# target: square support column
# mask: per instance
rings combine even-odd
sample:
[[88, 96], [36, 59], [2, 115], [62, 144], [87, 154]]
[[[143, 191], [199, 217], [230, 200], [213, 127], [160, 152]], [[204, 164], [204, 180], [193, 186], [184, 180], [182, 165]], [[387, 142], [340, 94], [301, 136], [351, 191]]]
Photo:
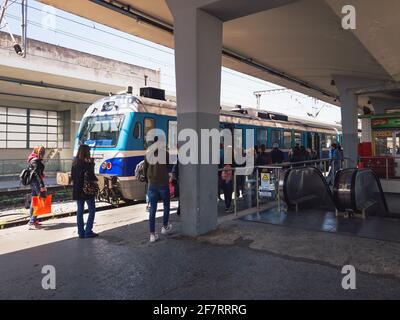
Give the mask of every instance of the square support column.
[[[179, 133], [186, 129], [192, 129], [197, 133], [198, 141], [198, 163], [200, 163], [201, 129], [219, 129], [220, 96], [221, 80], [222, 22], [218, 19], [201, 10], [187, 6], [183, 6], [181, 1], [167, 0], [168, 4], [174, 17], [175, 35], [175, 53], [177, 92], [177, 107], [178, 129]], [[218, 165], [208, 164], [180, 164], [179, 168], [180, 176], [180, 196], [182, 231], [184, 235], [195, 236], [204, 234], [216, 228], [217, 222], [217, 211]]]
[[344, 154], [346, 167], [351, 168], [357, 167], [358, 155], [358, 97], [356, 93], [361, 89], [365, 90], [371, 87], [383, 84], [382, 80], [360, 78], [356, 77], [341, 75], [331, 75], [339, 92], [341, 105], [342, 127], [343, 138], [342, 139], [342, 145], [344, 150]]
[[345, 164], [347, 168], [352, 168], [357, 167], [358, 153], [358, 107], [357, 96], [353, 92], [349, 91], [345, 91], [343, 94], [341, 91], [340, 99], [341, 103], [342, 129], [342, 144], [344, 152]]

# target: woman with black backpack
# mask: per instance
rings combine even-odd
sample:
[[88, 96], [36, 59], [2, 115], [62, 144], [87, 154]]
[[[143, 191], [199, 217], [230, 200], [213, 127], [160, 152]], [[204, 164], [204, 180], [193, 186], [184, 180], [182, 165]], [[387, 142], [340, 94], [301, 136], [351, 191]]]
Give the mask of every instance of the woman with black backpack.
[[[73, 184], [73, 198], [77, 203], [77, 225], [79, 238], [91, 238], [99, 236], [92, 231], [96, 211], [95, 200], [98, 191], [97, 182], [96, 184], [97, 179], [94, 172], [94, 168], [95, 164], [90, 156], [90, 147], [86, 145], [81, 145], [78, 150], [77, 154], [72, 166], [71, 177]], [[85, 229], [84, 217], [83, 219], [85, 201], [89, 210], [89, 215]]]
[[[43, 159], [45, 154], [45, 148], [42, 146], [38, 146], [33, 149], [32, 153], [28, 156], [28, 165], [30, 177], [30, 181], [29, 184], [31, 188], [31, 193], [32, 197], [37, 196], [46, 197], [47, 190], [45, 186], [44, 179], [45, 175], [44, 174], [45, 167], [43, 163]], [[36, 230], [41, 228], [40, 224], [37, 220], [37, 216], [34, 216], [33, 211], [32, 201], [31, 199], [30, 208], [30, 213], [29, 230]]]

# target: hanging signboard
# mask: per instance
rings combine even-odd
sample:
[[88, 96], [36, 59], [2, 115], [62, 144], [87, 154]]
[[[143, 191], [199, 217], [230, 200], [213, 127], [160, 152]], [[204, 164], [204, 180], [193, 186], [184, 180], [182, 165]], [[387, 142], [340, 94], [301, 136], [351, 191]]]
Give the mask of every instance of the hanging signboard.
[[393, 118], [379, 118], [373, 119], [371, 120], [371, 124], [373, 129], [388, 128], [400, 128], [400, 117], [395, 117]]

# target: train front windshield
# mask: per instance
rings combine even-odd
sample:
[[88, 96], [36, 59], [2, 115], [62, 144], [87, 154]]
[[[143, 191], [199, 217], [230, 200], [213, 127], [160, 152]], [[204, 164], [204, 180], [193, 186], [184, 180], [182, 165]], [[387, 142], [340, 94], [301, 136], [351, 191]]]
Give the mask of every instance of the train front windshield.
[[102, 147], [109, 148], [114, 147], [118, 144], [118, 140], [122, 127], [124, 119], [124, 115], [104, 115], [102, 116], [97, 116], [89, 117], [85, 118], [79, 136], [79, 143], [98, 147]]

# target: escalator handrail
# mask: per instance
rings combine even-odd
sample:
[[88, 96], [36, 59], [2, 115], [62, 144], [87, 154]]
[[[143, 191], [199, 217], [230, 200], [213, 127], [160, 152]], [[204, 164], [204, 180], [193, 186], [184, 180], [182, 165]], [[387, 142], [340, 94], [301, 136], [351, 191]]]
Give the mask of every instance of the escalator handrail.
[[[383, 189], [381, 185], [380, 180], [374, 170], [366, 168], [364, 169], [353, 168], [344, 169], [340, 170], [336, 173], [335, 180], [333, 196], [334, 203], [336, 207], [339, 211], [344, 211], [342, 210], [350, 209], [354, 211], [354, 212], [358, 211], [356, 200], [356, 195], [355, 188], [357, 177], [359, 173], [367, 171], [371, 172], [377, 184], [382, 202], [383, 202], [386, 212], [389, 212], [388, 207], [385, 196], [384, 197]], [[345, 172], [352, 172], [351, 178], [350, 195], [350, 204], [351, 208], [346, 208], [340, 205], [339, 194], [338, 181], [339, 181], [338, 177]]]
[[321, 171], [314, 167], [295, 167], [288, 170], [287, 170], [284, 177], [283, 188], [283, 193], [285, 200], [285, 201], [288, 205], [292, 205], [288, 196], [287, 187], [287, 181], [289, 174], [292, 170], [300, 170], [304, 168], [309, 169], [311, 169], [318, 174], [326, 188], [328, 195], [331, 200], [332, 203], [335, 204], [330, 188], [325, 178], [322, 174]]
[[[357, 210], [356, 206], [355, 191], [355, 185], [357, 172], [357, 168], [348, 168], [346, 169], [341, 169], [336, 172], [335, 177], [333, 189], [333, 199], [335, 206], [338, 211], [343, 211], [347, 209], [352, 209], [350, 210], [356, 211]], [[339, 176], [347, 172], [352, 172], [351, 178], [350, 195], [350, 204], [351, 208], [345, 208], [345, 206], [342, 206], [339, 197], [339, 190], [338, 186], [339, 180]]]
[[362, 169], [359, 171], [365, 170], [369, 170], [373, 175], [374, 176], [377, 183], [381, 198], [384, 205], [385, 209], [386, 212], [390, 212], [389, 211], [385, 196], [384, 195], [383, 189], [379, 178], [375, 171], [371, 169]]

